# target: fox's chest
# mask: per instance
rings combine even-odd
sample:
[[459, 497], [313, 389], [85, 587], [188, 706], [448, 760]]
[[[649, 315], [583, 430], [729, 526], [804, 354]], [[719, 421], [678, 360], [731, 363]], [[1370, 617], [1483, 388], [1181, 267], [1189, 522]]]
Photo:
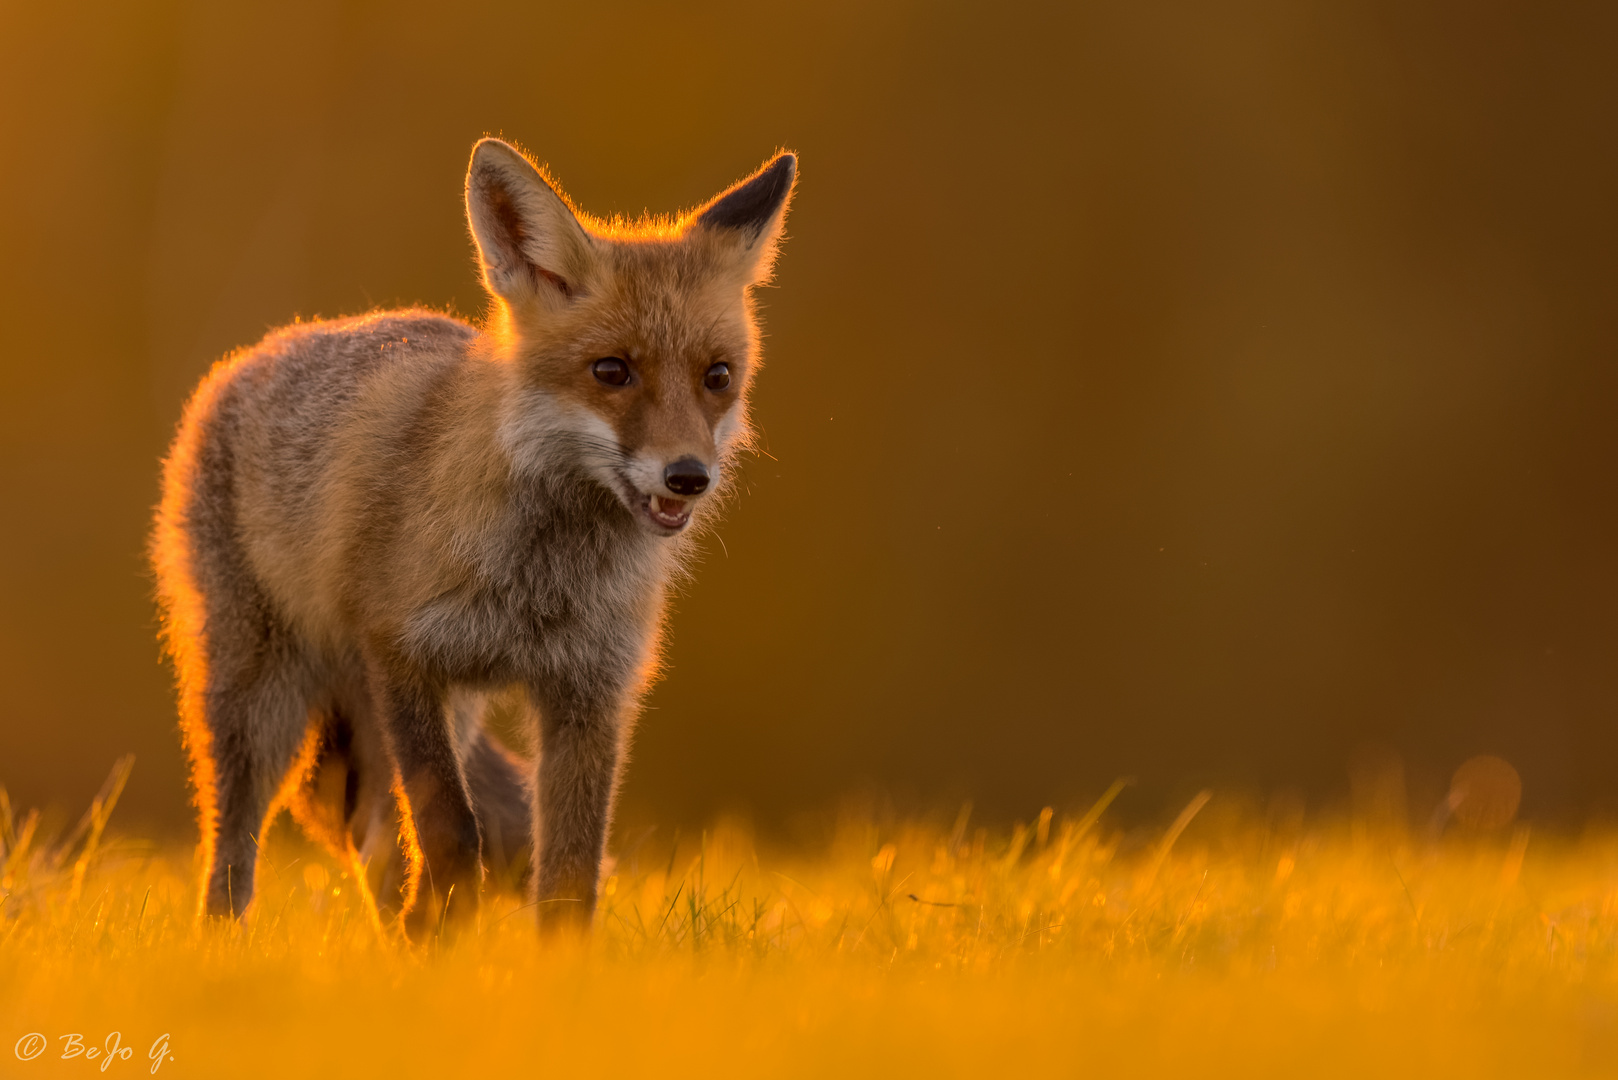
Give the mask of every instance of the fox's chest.
[[655, 632], [663, 589], [658, 567], [628, 551], [604, 555], [553, 542], [500, 563], [498, 573], [474, 572], [417, 607], [407, 621], [402, 646], [420, 665], [446, 681], [456, 683], [504, 683], [546, 678], [547, 674], [597, 664], [613, 666], [636, 662]]

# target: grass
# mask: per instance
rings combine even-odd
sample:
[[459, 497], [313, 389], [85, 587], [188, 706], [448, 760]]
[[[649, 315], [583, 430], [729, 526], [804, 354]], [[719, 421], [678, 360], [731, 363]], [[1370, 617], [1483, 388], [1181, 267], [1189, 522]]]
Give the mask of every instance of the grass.
[[[37, 820], [0, 807], [0, 1076], [150, 1074], [153, 1041], [168, 1036], [157, 1075], [207, 1077], [606, 1075], [935, 1076], [1588, 1076], [1618, 1076], [1618, 835], [1555, 836], [1518, 828], [1434, 839], [1388, 824], [1304, 822], [1202, 794], [1162, 829], [1123, 831], [1109, 824], [1108, 795], [1075, 819], [1040, 818], [998, 833], [958, 821], [890, 823], [846, 815], [813, 850], [773, 850], [730, 822], [677, 844], [625, 837], [590, 941], [540, 943], [521, 896], [486, 897], [478, 932], [448, 946], [410, 947], [377, 918], [339, 865], [283, 828], [268, 838], [255, 905], [239, 925], [198, 924], [191, 851], [157, 847], [107, 833], [119, 772], [82, 823], [47, 842]], [[59, 1059], [64, 1046], [102, 1047], [113, 1031], [130, 1056]], [[41, 1057], [20, 1062], [17, 1041], [36, 1031], [50, 1040]]]

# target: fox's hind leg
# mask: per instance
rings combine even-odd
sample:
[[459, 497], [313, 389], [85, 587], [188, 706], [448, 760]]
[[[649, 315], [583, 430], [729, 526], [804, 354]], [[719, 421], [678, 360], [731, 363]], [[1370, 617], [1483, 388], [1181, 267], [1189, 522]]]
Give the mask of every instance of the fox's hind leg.
[[483, 854], [488, 871], [511, 886], [521, 888], [528, 879], [531, 871], [532, 839], [532, 794], [523, 772], [531, 766], [494, 741], [487, 731], [479, 729], [463, 754], [464, 770], [484, 839]]
[[379, 913], [391, 917], [400, 913], [409, 900], [409, 853], [403, 845], [400, 828], [403, 811], [397, 795], [394, 761], [387, 747], [377, 705], [369, 683], [362, 668], [353, 679], [345, 679], [340, 701], [353, 721], [353, 736], [349, 760], [349, 791], [353, 804], [347, 816], [349, 843], [363, 870]]
[[[340, 861], [355, 859], [363, 871], [380, 914], [397, 915], [408, 898], [407, 856], [400, 842], [401, 810], [395, 798], [393, 762], [384, 745], [368, 690], [337, 678], [332, 709], [323, 718], [313, 766], [291, 799], [293, 816], [311, 838], [318, 840]], [[525, 776], [527, 764], [495, 740], [482, 721], [486, 702], [482, 694], [451, 694], [451, 706], [464, 779], [482, 833], [482, 853], [487, 874], [514, 887], [521, 887], [528, 874], [531, 851], [531, 798]]]
[[[245, 619], [210, 618], [207, 646], [209, 667], [202, 705], [208, 732], [206, 751], [211, 768], [197, 772], [212, 776], [212, 857], [206, 880], [205, 910], [208, 915], [241, 915], [253, 896], [257, 847], [272, 803], [286, 779], [308, 728], [310, 705], [310, 670], [297, 642], [258, 606]], [[227, 631], [221, 623], [235, 622]]]
[[450, 692], [450, 705], [462, 769], [481, 831], [484, 866], [491, 878], [520, 889], [530, 873], [532, 849], [532, 791], [527, 776], [533, 765], [501, 744], [486, 724], [492, 706], [489, 694], [462, 689]]
[[290, 798], [289, 808], [306, 835], [322, 844], [339, 864], [363, 874], [380, 915], [397, 915], [405, 899], [406, 853], [400, 845], [400, 816], [393, 785], [393, 764], [383, 745], [369, 704], [339, 690], [329, 711], [319, 719], [320, 729], [312, 766]]

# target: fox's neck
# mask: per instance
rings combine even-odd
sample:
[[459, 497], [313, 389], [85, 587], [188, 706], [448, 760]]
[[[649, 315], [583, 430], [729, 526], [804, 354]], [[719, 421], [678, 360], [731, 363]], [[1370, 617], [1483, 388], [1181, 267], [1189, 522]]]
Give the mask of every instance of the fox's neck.
[[456, 533], [470, 540], [474, 533], [486, 544], [532, 551], [534, 545], [562, 546], [612, 561], [624, 559], [660, 579], [673, 571], [678, 546], [641, 530], [618, 499], [580, 461], [578, 444], [567, 436], [556, 401], [542, 390], [524, 384], [517, 366], [495, 350], [474, 348], [459, 378], [450, 407], [457, 415], [436, 462], [440, 490], [454, 492]]

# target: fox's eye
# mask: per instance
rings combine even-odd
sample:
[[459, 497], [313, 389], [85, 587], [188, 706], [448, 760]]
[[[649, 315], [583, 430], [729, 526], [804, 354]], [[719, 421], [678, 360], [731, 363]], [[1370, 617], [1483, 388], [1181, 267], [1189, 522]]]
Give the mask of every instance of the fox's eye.
[[630, 371], [628, 365], [623, 359], [616, 357], [607, 357], [594, 362], [592, 369], [594, 376], [603, 383], [614, 386], [624, 386], [630, 381]]
[[722, 391], [730, 385], [730, 372], [727, 363], [721, 362], [712, 365], [704, 375], [704, 386], [713, 391]]

